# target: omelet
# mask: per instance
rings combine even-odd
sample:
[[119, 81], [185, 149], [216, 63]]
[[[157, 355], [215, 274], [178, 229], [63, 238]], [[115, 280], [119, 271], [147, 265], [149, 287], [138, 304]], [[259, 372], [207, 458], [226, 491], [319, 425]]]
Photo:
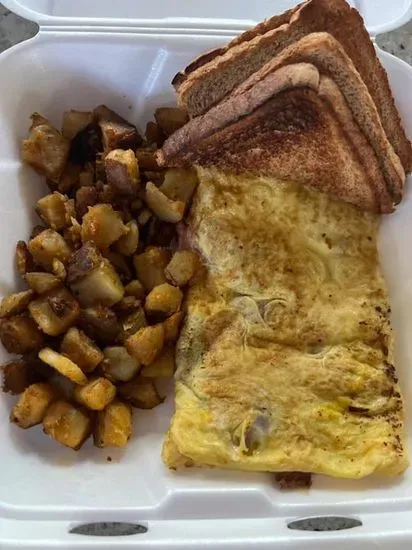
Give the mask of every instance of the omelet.
[[164, 443], [163, 458], [166, 465], [172, 468], [196, 465], [255, 471], [301, 471], [357, 479], [373, 474], [391, 477], [404, 471], [408, 463], [403, 424], [403, 403], [394, 365], [393, 340], [387, 291], [380, 269], [377, 246], [380, 216], [334, 199], [316, 190], [267, 178], [229, 174], [212, 169], [199, 169], [199, 185], [188, 223], [187, 236], [193, 247], [200, 251], [207, 268], [188, 293], [186, 319], [178, 345], [175, 398], [176, 410]]

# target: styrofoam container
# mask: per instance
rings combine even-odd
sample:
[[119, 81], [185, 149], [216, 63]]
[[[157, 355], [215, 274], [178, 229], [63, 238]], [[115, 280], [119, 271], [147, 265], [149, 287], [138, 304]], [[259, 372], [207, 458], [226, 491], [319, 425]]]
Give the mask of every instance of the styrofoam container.
[[[141, 548], [179, 550], [184, 548], [245, 549], [374, 549], [378, 548], [409, 549], [412, 543], [412, 467], [400, 479], [351, 481], [316, 476], [311, 491], [283, 493], [275, 487], [272, 475], [196, 469], [173, 473], [163, 467], [160, 456], [162, 439], [172, 413], [173, 396], [154, 411], [140, 411], [135, 416], [134, 436], [125, 451], [98, 450], [89, 443], [78, 453], [58, 446], [35, 428], [23, 431], [8, 423], [12, 399], [2, 394], [0, 400], [0, 550], [62, 548]], [[32, 207], [45, 190], [42, 179], [20, 162], [19, 140], [27, 134], [30, 113], [40, 111], [59, 127], [64, 109], [89, 109], [103, 102], [142, 128], [157, 106], [175, 103], [170, 80], [195, 55], [226, 42], [232, 35], [266, 17], [292, 6], [291, 0], [245, 2], [233, 0], [135, 2], [126, 0], [24, 0], [2, 0], [13, 11], [40, 23], [40, 32], [35, 38], [8, 50], [0, 56], [0, 294], [10, 292], [18, 284], [14, 266], [14, 249], [17, 239], [26, 239], [35, 221]], [[397, 366], [406, 402], [408, 439], [412, 439], [412, 192], [410, 188], [396, 213], [384, 219], [381, 234], [381, 259], [388, 283], [397, 338]], [[410, 18], [412, 0], [365, 0], [357, 2], [372, 35], [394, 28]], [[408, 133], [412, 135], [412, 68], [387, 53], [378, 53], [389, 74], [393, 91]], [[288, 530], [290, 520], [311, 516], [341, 516], [359, 519], [363, 524], [351, 530], [324, 532]], [[148, 528], [146, 533], [112, 537], [71, 534], [72, 527], [95, 522], [128, 522]], [[102, 524], [98, 534], [116, 533], [119, 525]]]

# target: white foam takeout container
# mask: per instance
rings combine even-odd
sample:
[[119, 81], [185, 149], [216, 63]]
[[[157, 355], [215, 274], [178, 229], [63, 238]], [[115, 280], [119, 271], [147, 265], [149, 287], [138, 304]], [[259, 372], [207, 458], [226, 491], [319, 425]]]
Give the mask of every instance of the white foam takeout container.
[[[0, 550], [63, 548], [141, 548], [177, 550], [186, 549], [332, 549], [373, 549], [377, 548], [410, 549], [412, 542], [412, 467], [400, 479], [348, 481], [316, 476], [312, 490], [282, 493], [274, 485], [272, 475], [194, 469], [175, 473], [165, 470], [160, 457], [162, 439], [172, 413], [172, 397], [154, 411], [137, 411], [133, 438], [124, 452], [94, 449], [89, 441], [79, 454], [59, 446], [42, 434], [39, 427], [24, 431], [9, 424], [8, 416], [13, 399], [0, 395]], [[59, 127], [64, 109], [89, 109], [103, 102], [142, 128], [157, 106], [175, 103], [170, 80], [195, 55], [226, 42], [229, 38], [260, 20], [294, 5], [293, 0], [221, 1], [162, 0], [141, 2], [126, 0], [2, 0], [4, 4], [18, 14], [40, 23], [38, 36], [3, 53], [0, 57], [0, 294], [8, 293], [19, 285], [14, 266], [14, 249], [17, 239], [26, 239], [35, 221], [33, 205], [46, 190], [41, 178], [20, 162], [19, 140], [27, 134], [30, 113], [40, 111]], [[410, 187], [398, 211], [384, 220], [381, 233], [381, 258], [389, 286], [397, 341], [397, 367], [406, 401], [408, 438], [412, 439], [412, 192]], [[412, 0], [360, 0], [355, 4], [364, 16], [371, 36], [397, 27], [412, 17]], [[412, 135], [412, 68], [385, 52], [377, 52], [389, 74], [393, 91], [409, 135]], [[340, 516], [359, 519], [362, 525], [350, 530], [323, 532], [288, 530], [290, 520], [316, 516]], [[148, 531], [127, 536], [101, 537], [130, 528], [113, 522], [125, 522], [146, 527]], [[101, 523], [94, 530], [99, 536], [88, 536], [69, 532], [84, 523]], [[2, 350], [0, 360], [7, 359]]]

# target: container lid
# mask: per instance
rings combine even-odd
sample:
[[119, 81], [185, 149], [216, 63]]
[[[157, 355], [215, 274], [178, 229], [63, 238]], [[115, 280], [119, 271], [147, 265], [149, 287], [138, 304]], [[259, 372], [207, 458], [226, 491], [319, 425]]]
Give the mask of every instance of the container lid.
[[[36, 22], [41, 26], [73, 26], [140, 27], [164, 29], [201, 29], [215, 31], [239, 31], [249, 27], [264, 19], [293, 7], [299, 0], [256, 0], [252, 1], [228, 0], [208, 0], [204, 2], [193, 0], [158, 0], [154, 1], [120, 0], [2, 0], [3, 4], [17, 14]], [[399, 27], [412, 18], [412, 0], [348, 0], [350, 4], [356, 7], [361, 13], [371, 35], [376, 35]]]

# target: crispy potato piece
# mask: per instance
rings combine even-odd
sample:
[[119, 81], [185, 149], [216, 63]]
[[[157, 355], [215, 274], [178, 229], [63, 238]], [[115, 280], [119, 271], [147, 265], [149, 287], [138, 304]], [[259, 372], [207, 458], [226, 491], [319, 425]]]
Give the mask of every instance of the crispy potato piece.
[[60, 180], [57, 187], [58, 191], [63, 194], [68, 192], [72, 189], [78, 186], [79, 179], [79, 175], [81, 171], [81, 167], [79, 165], [71, 163], [72, 162], [67, 162], [60, 177]]
[[34, 292], [31, 290], [28, 290], [16, 293], [15, 293], [5, 297], [1, 300], [0, 307], [0, 318], [8, 317], [19, 314], [24, 312], [34, 296]]
[[165, 107], [156, 109], [154, 116], [157, 123], [167, 137], [186, 124], [189, 120], [188, 115], [185, 110], [180, 108], [174, 107]]
[[20, 275], [25, 276], [29, 272], [34, 270], [35, 266], [33, 258], [28, 250], [27, 245], [24, 241], [18, 241], [16, 248], [16, 262], [17, 270], [19, 271]]
[[135, 279], [136, 280], [133, 280], [125, 286], [125, 295], [128, 296], [133, 296], [140, 300], [144, 298], [145, 293], [144, 288], [142, 284], [139, 280]]
[[142, 143], [142, 138], [139, 134], [135, 126], [132, 125], [113, 111], [104, 105], [102, 105], [94, 109], [94, 115], [98, 123], [101, 130], [104, 150], [105, 154], [115, 149], [134, 149]]
[[113, 210], [112, 206], [108, 204], [99, 204], [89, 208], [87, 213], [83, 216], [82, 227], [82, 239], [83, 243], [92, 240], [102, 250], [106, 249], [126, 233], [126, 228], [119, 213]]
[[70, 140], [74, 139], [77, 134], [85, 129], [88, 125], [92, 123], [93, 119], [93, 113], [88, 111], [82, 111], [70, 110], [63, 113], [62, 131], [62, 135], [66, 138]]
[[97, 203], [99, 199], [98, 194], [98, 189], [94, 186], [81, 186], [76, 192], [76, 197], [75, 201], [76, 207], [76, 214], [79, 222], [83, 217], [88, 212], [88, 208], [93, 206]]
[[161, 314], [167, 317], [179, 310], [182, 302], [183, 295], [180, 289], [167, 283], [162, 284], [154, 287], [146, 297], [145, 304], [145, 309], [148, 314], [152, 315]]
[[100, 266], [103, 258], [101, 253], [93, 241], [90, 241], [85, 244], [71, 256], [68, 266], [68, 283], [71, 284], [81, 279], [86, 276], [92, 271]]
[[179, 334], [180, 325], [184, 315], [182, 311], [178, 311], [172, 315], [163, 322], [165, 343], [173, 343], [177, 341]]
[[3, 319], [0, 324], [0, 339], [4, 347], [9, 353], [24, 354], [38, 350], [43, 344], [44, 337], [33, 320], [26, 315], [20, 315], [14, 317]]
[[145, 136], [147, 141], [149, 145], [155, 145], [159, 148], [162, 146], [165, 140], [165, 136], [162, 130], [159, 125], [155, 122], [149, 121], [146, 126]]
[[160, 168], [157, 162], [155, 154], [155, 150], [151, 148], [138, 148], [135, 153], [138, 163], [139, 169], [145, 171], [159, 171], [164, 169]]
[[46, 177], [53, 182], [58, 183], [65, 165], [68, 159], [70, 147], [70, 142], [60, 134], [60, 132], [50, 124], [48, 120], [36, 113], [31, 116], [32, 122], [28, 138], [22, 142], [22, 159], [41, 175]]
[[132, 150], [115, 149], [109, 152], [105, 158], [106, 181], [115, 189], [117, 193], [125, 195], [135, 195], [139, 187], [140, 179], [138, 164], [135, 154]]
[[52, 271], [55, 276], [63, 282], [66, 280], [67, 276], [67, 272], [65, 266], [61, 261], [56, 258], [54, 258], [52, 264]]
[[140, 329], [147, 326], [147, 322], [143, 308], [140, 306], [137, 310], [130, 314], [122, 320], [122, 327], [123, 331], [122, 336], [122, 340], [124, 340], [130, 336], [135, 333]]
[[105, 376], [111, 380], [127, 382], [132, 379], [138, 371], [141, 365], [136, 358], [130, 355], [124, 346], [111, 346], [104, 349], [105, 362], [102, 365], [102, 369]]
[[61, 280], [53, 274], [41, 272], [30, 272], [25, 275], [25, 280], [29, 286], [35, 293], [39, 294], [43, 294], [52, 290], [56, 288], [62, 284]]
[[143, 226], [147, 224], [150, 220], [152, 217], [152, 213], [150, 210], [146, 209], [142, 209], [139, 213], [137, 219], [139, 225]]
[[34, 382], [36, 377], [34, 372], [30, 369], [27, 361], [21, 360], [19, 361], [13, 361], [2, 366], [3, 382], [2, 389], [4, 393], [9, 393], [15, 395], [21, 394], [24, 390]]
[[100, 364], [104, 357], [103, 353], [84, 332], [75, 327], [71, 327], [63, 338], [60, 349], [61, 353], [65, 355], [78, 365], [83, 372], [87, 373], [91, 372]]
[[164, 271], [169, 261], [169, 255], [166, 251], [156, 247], [152, 247], [141, 254], [134, 256], [134, 264], [137, 276], [142, 283], [146, 290], [151, 290], [155, 287], [163, 283], [167, 282]]
[[114, 245], [116, 251], [126, 256], [130, 256], [136, 253], [138, 247], [139, 241], [139, 228], [137, 222], [134, 220], [130, 220], [126, 225], [126, 234], [121, 237]]
[[187, 250], [175, 251], [171, 260], [165, 270], [165, 274], [168, 280], [180, 287], [184, 286], [189, 283], [191, 279], [195, 276], [201, 264], [198, 256], [194, 252]]
[[50, 348], [43, 348], [38, 355], [42, 361], [56, 370], [61, 374], [73, 382], [80, 385], [85, 385], [87, 382], [87, 378], [81, 369], [72, 361], [68, 358], [56, 352]]
[[162, 403], [163, 399], [160, 397], [152, 380], [139, 377], [136, 379], [121, 385], [118, 389], [119, 395], [133, 406], [142, 409], [151, 409]]
[[173, 347], [167, 346], [163, 350], [160, 356], [157, 357], [150, 365], [144, 366], [140, 372], [141, 376], [148, 378], [172, 378], [174, 374], [175, 368], [175, 351]]
[[118, 275], [112, 265], [107, 259], [103, 259], [99, 267], [89, 272], [86, 276], [70, 285], [73, 292], [81, 304], [85, 307], [101, 304], [102, 305], [111, 306], [120, 301], [124, 295], [124, 288]]
[[45, 229], [40, 233], [29, 241], [28, 245], [28, 249], [36, 263], [48, 271], [52, 271], [53, 261], [54, 259], [58, 259], [65, 265], [68, 261], [72, 251], [61, 235], [52, 229]]
[[53, 193], [45, 196], [38, 200], [36, 210], [37, 213], [44, 222], [51, 228], [57, 231], [59, 231], [70, 225], [70, 211], [68, 213], [66, 203], [70, 202], [67, 196], [65, 196], [58, 192]]
[[57, 397], [57, 392], [51, 385], [44, 383], [37, 383], [29, 386], [21, 395], [17, 403], [12, 409], [10, 417], [10, 421], [25, 429], [40, 423], [43, 419], [49, 406]]
[[149, 326], [139, 329], [137, 332], [126, 339], [125, 344], [127, 351], [141, 363], [144, 365], [150, 365], [160, 353], [163, 347], [164, 339], [164, 329], [162, 324], [158, 324], [153, 326]]
[[99, 377], [89, 381], [85, 386], [79, 386], [74, 389], [74, 398], [81, 404], [92, 410], [102, 410], [115, 398], [116, 392], [116, 387], [108, 380], [102, 377]]
[[171, 200], [178, 200], [186, 203], [192, 196], [198, 184], [198, 179], [196, 169], [180, 169], [170, 168], [165, 172], [164, 180], [159, 189]]
[[185, 208], [185, 203], [178, 201], [174, 201], [170, 199], [151, 182], [146, 183], [146, 192], [145, 199], [148, 205], [158, 218], [163, 221], [171, 223], [177, 223], [182, 220]]
[[51, 336], [58, 336], [66, 331], [70, 326], [74, 324], [80, 312], [80, 308], [78, 303], [71, 294], [65, 287], [60, 287], [52, 290], [42, 295], [38, 298], [30, 303], [28, 308], [31, 315], [43, 332]]
[[63, 445], [78, 451], [90, 435], [92, 430], [92, 424], [91, 419], [86, 412], [75, 407], [71, 403], [60, 400], [52, 404], [47, 411], [43, 419], [43, 428], [45, 433]]
[[124, 447], [130, 439], [132, 431], [132, 411], [130, 405], [114, 399], [103, 411], [98, 413], [94, 434], [94, 445], [99, 448], [112, 447]]
[[77, 323], [93, 341], [97, 341], [104, 345], [110, 345], [117, 341], [122, 331], [122, 327], [117, 318], [114, 312], [105, 306], [98, 305], [98, 306], [85, 309], [81, 311], [80, 316]]

